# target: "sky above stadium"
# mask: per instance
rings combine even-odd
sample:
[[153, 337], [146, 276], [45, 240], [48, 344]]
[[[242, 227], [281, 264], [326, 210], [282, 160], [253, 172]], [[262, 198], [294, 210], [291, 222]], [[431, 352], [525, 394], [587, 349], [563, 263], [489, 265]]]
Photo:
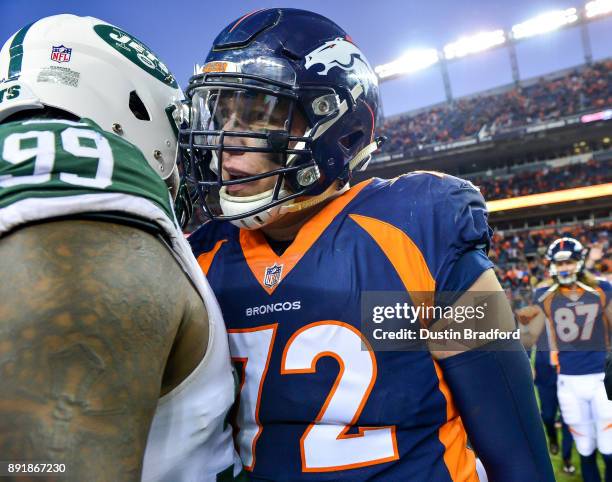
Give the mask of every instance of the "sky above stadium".
[[[485, 30], [505, 29], [549, 10], [583, 6], [583, 0], [434, 0], [428, 1], [396, 0], [353, 1], [345, 0], [288, 0], [281, 2], [274, 0], [192, 0], [165, 2], [157, 0], [26, 0], [0, 0], [0, 37], [3, 42], [22, 26], [47, 15], [66, 13], [95, 16], [114, 24], [134, 35], [149, 46], [171, 69], [181, 84], [185, 86], [196, 62], [202, 63], [215, 36], [224, 27], [247, 12], [261, 8], [283, 6], [308, 9], [330, 17], [348, 32], [364, 52], [373, 66], [393, 61], [407, 50], [415, 48], [440, 48], [462, 36]], [[526, 79], [584, 63], [584, 59], [579, 28], [575, 27], [529, 39], [516, 46], [521, 78]], [[454, 96], [458, 97], [511, 83], [512, 79], [508, 51], [504, 48], [479, 54], [451, 63], [448, 67]], [[444, 101], [445, 95], [439, 69], [435, 67], [381, 85], [385, 116]], [[593, 21], [589, 26], [594, 60], [612, 56], [612, 17]]]

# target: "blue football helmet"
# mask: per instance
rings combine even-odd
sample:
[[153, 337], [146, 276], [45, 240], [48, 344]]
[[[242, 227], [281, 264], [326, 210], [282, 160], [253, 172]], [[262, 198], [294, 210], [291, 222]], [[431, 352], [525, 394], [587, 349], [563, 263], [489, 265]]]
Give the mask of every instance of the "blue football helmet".
[[[179, 160], [185, 182], [198, 195], [205, 214], [212, 219], [228, 220], [242, 228], [257, 229], [277, 219], [285, 213], [311, 206], [333, 195], [346, 187], [353, 171], [364, 169], [373, 153], [384, 139], [374, 137], [380, 102], [376, 75], [363, 54], [339, 25], [322, 16], [302, 9], [262, 9], [246, 15], [230, 24], [217, 36], [204, 64], [190, 80], [186, 93], [187, 101], [175, 114], [179, 123]], [[235, 159], [247, 153], [262, 153], [271, 169], [257, 173], [240, 166], [228, 173], [223, 164], [231, 156]], [[235, 195], [238, 186], [276, 176], [275, 184], [264, 192], [248, 195]]]
[[[579, 241], [570, 237], [563, 237], [553, 242], [548, 248], [546, 256], [550, 262], [550, 266], [549, 270], [552, 277], [561, 285], [570, 285], [576, 282], [583, 270], [587, 251]], [[576, 262], [576, 267], [571, 270], [559, 270], [556, 263], [572, 260]]]

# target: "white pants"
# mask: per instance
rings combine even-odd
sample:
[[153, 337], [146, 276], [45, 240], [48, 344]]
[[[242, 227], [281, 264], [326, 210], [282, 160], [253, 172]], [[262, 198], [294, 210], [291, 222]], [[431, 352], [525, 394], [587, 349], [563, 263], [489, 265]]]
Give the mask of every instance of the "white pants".
[[612, 454], [612, 401], [608, 401], [603, 382], [604, 373], [582, 375], [558, 375], [557, 387], [559, 404], [563, 418], [574, 438], [577, 450], [582, 456], [590, 456], [596, 448], [603, 454]]
[[488, 477], [486, 473], [485, 469], [482, 463], [479, 458], [476, 458], [476, 468], [479, 481], [480, 482], [488, 482]]

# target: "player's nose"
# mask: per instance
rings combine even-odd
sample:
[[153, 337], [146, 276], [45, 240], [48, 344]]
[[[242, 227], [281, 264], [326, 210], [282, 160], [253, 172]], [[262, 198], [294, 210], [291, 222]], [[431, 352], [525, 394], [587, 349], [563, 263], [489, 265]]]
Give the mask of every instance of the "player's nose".
[[246, 143], [244, 138], [238, 136], [228, 135], [227, 136], [227, 132], [223, 140], [223, 153], [222, 158], [224, 163], [231, 162], [231, 159], [241, 156], [245, 154], [244, 147], [246, 147]]

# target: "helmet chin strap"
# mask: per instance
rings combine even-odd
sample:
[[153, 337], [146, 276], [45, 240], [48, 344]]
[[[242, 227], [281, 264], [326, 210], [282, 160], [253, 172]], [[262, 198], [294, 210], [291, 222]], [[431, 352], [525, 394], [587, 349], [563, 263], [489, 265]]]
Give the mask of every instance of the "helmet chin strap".
[[349, 162], [349, 170], [351, 171], [356, 170], [360, 171], [364, 171], [367, 167], [370, 161], [372, 155], [379, 147], [378, 141], [374, 141], [367, 145], [354, 156]]
[[[264, 206], [272, 202], [274, 189], [271, 189], [255, 195], [239, 197], [228, 194], [226, 185], [219, 190], [219, 200], [222, 213], [227, 216], [243, 215], [242, 214]], [[275, 220], [279, 217], [281, 206], [279, 205], [260, 212], [256, 214], [239, 219], [230, 221], [233, 224], [240, 228], [247, 229], [258, 229], [266, 225]], [[288, 195], [289, 193], [284, 188], [280, 188], [279, 195]]]
[[557, 278], [558, 283], [562, 286], [569, 286], [577, 282], [577, 276], [574, 274], [567, 276], [560, 276], [558, 273]]
[[[332, 183], [324, 192], [317, 196], [314, 196], [302, 201], [294, 202], [283, 206], [281, 212], [296, 212], [302, 210], [307, 209], [346, 192], [350, 187], [348, 183], [338, 189], [338, 183]], [[360, 171], [365, 170], [371, 158], [371, 154], [378, 149], [378, 144], [375, 140], [358, 152], [349, 162], [349, 170], [352, 171], [356, 169]]]
[[[348, 184], [339, 189], [336, 182], [325, 191], [319, 195], [310, 197], [302, 201], [291, 200], [284, 204], [272, 207], [259, 213], [229, 222], [242, 229], [259, 229], [273, 222], [278, 220], [288, 213], [301, 211], [315, 206], [325, 201], [340, 195], [350, 189]], [[240, 197], [228, 195], [225, 185], [219, 192], [220, 200], [220, 204], [223, 214], [229, 216], [238, 215], [265, 205], [272, 201], [273, 193], [273, 189], [251, 196]], [[285, 195], [290, 194], [282, 187], [278, 195]]]
[[323, 202], [338, 196], [349, 190], [349, 185], [345, 184], [342, 188], [338, 188], [338, 183], [334, 183], [327, 188], [324, 192], [316, 196], [313, 196], [301, 201], [296, 201], [281, 206], [281, 214], [285, 214], [291, 212], [298, 212], [315, 206]]

